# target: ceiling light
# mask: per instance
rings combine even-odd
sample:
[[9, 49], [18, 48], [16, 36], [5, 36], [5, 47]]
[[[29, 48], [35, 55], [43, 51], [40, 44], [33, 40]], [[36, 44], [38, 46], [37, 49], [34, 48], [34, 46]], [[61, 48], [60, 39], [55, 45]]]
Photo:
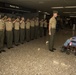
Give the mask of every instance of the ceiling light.
[[18, 6], [10, 5], [10, 7], [15, 8], [20, 8]]
[[53, 9], [60, 9], [65, 7], [50, 7]]
[[76, 6], [67, 6], [64, 8], [76, 8]]
[[51, 14], [47, 12], [43, 12], [47, 15], [49, 15]]

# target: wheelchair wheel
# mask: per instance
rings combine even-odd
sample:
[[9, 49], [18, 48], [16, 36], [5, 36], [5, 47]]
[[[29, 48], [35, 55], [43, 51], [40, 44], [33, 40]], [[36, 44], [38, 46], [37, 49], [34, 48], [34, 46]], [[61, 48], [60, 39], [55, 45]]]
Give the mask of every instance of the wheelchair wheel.
[[69, 55], [70, 53], [70, 49], [67, 49], [66, 54]]
[[62, 47], [60, 51], [63, 53], [64, 51], [65, 53], [67, 49], [64, 47]]

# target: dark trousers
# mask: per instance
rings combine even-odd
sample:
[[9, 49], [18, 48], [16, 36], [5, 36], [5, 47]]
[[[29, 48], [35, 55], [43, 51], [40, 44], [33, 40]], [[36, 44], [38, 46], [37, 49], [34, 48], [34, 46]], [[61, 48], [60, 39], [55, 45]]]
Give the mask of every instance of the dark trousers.
[[14, 30], [14, 42], [16, 46], [19, 42], [19, 30]]
[[6, 35], [7, 41], [7, 47], [10, 48], [12, 47], [13, 36], [12, 31], [6, 31]]
[[6, 37], [6, 29], [4, 32], [4, 44], [8, 43], [7, 42]]
[[51, 49], [52, 50], [54, 46], [54, 41], [56, 29], [51, 29], [51, 34], [49, 38], [49, 49]]
[[4, 42], [4, 31], [0, 31], [0, 52], [3, 48]]
[[32, 41], [35, 37], [35, 27], [31, 27], [31, 39]]
[[25, 29], [20, 29], [20, 42], [23, 43], [24, 43], [25, 37]]
[[37, 39], [39, 36], [39, 27], [37, 26], [35, 26], [35, 38]]
[[46, 36], [47, 30], [46, 26], [45, 28], [44, 26], [44, 36]]
[[43, 27], [40, 27], [40, 37], [42, 37], [44, 32], [43, 29]]
[[30, 40], [30, 29], [26, 29], [26, 41], [29, 42]]

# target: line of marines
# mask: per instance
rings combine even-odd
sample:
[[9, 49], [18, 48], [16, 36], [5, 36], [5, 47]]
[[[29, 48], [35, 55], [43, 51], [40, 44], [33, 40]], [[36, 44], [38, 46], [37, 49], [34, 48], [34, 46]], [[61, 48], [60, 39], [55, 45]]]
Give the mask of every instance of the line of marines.
[[24, 44], [26, 40], [28, 42], [32, 40], [37, 39], [40, 37], [46, 36], [47, 32], [47, 29], [48, 25], [47, 20], [41, 19], [40, 22], [38, 16], [37, 18], [33, 18], [31, 19], [27, 18], [26, 21], [24, 17], [19, 17], [19, 16], [15, 18], [13, 18], [5, 16], [3, 18], [0, 14], [0, 53], [3, 52], [5, 52], [4, 47], [4, 46], [6, 42], [6, 46], [8, 49], [13, 48], [13, 42], [14, 44], [14, 45], [18, 46], [20, 44]]

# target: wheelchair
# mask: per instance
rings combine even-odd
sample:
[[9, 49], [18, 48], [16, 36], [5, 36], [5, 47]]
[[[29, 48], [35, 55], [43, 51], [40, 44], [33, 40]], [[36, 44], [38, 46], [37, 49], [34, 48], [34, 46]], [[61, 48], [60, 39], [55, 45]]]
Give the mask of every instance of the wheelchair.
[[76, 57], [76, 42], [70, 42], [67, 47], [62, 47], [64, 48], [60, 51], [64, 52], [69, 55], [71, 53], [73, 53]]

